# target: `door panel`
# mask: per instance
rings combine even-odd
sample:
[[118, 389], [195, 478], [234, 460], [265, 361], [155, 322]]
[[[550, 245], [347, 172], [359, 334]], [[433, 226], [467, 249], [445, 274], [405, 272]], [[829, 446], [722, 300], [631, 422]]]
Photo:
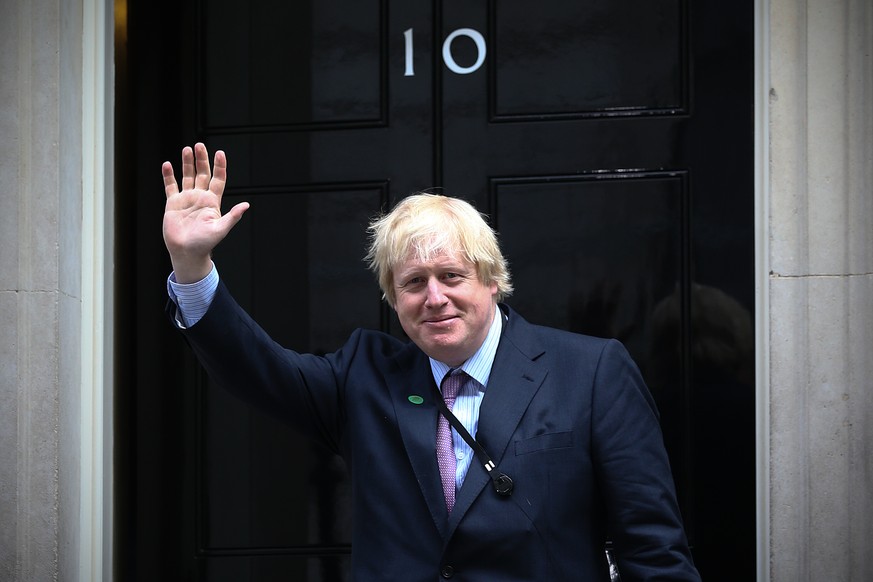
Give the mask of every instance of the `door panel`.
[[[120, 439], [132, 453], [119, 470], [119, 538], [119, 570], [122, 579], [263, 580], [348, 580], [351, 533], [350, 481], [341, 458], [299, 436], [264, 411], [252, 409], [211, 385], [170, 325], [155, 319], [169, 265], [156, 231], [162, 207], [157, 166], [196, 139], [227, 152], [230, 169], [226, 206], [248, 199], [252, 208], [214, 255], [222, 278], [242, 305], [285, 347], [316, 353], [333, 351], [359, 326], [403, 335], [362, 260], [368, 219], [403, 196], [432, 186], [475, 202], [497, 228], [518, 289], [508, 303], [535, 323], [623, 340], [655, 395], [696, 562], [706, 580], [745, 580], [754, 578], [754, 383], [753, 374], [752, 3], [624, 0], [543, 0], [535, 6], [516, 0], [439, 1], [422, 3], [357, 0], [231, 2], [227, 0], [129, 0], [130, 40], [120, 66], [130, 66], [128, 135], [119, 135], [119, 157], [137, 153], [129, 168], [119, 167], [120, 182], [136, 193], [135, 203], [120, 197], [119, 208], [136, 228], [127, 251], [137, 259], [130, 282], [123, 282], [134, 337], [121, 382], [134, 387], [119, 412]], [[170, 35], [157, 45], [150, 34], [159, 29]], [[180, 15], [177, 26], [167, 29], [166, 14]]]
[[250, 132], [308, 128], [319, 129], [340, 126], [385, 126], [387, 91], [385, 69], [387, 55], [382, 48], [386, 15], [385, 2], [380, 0], [301, 2], [264, 1], [248, 3], [225, 0], [211, 0], [200, 3], [200, 24], [203, 38], [201, 91], [206, 98], [198, 100], [204, 132]]
[[[641, 366], [645, 362], [652, 335], [652, 315], [659, 299], [681, 288], [687, 277], [685, 208], [687, 204], [687, 176], [682, 173], [608, 174], [555, 177], [547, 179], [503, 179], [492, 183], [492, 204], [517, 288], [511, 302], [521, 313], [536, 313], [538, 322], [550, 326], [621, 339]], [[671, 366], [679, 366], [679, 360], [673, 359]]]
[[492, 121], [531, 119], [562, 119], [574, 117], [620, 116], [638, 112], [655, 113], [672, 113], [686, 108], [687, 68], [685, 64], [687, 38], [684, 2], [677, 1], [642, 2], [635, 0], [620, 0], [611, 2], [550, 0], [537, 3], [537, 10], [532, 12], [530, 2], [501, 0], [489, 3], [489, 25], [494, 52], [489, 114]]

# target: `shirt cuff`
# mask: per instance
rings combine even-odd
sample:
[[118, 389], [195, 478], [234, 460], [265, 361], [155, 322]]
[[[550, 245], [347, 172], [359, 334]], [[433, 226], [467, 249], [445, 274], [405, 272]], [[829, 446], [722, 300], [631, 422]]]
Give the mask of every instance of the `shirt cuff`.
[[175, 273], [171, 273], [167, 281], [167, 289], [169, 297], [178, 306], [178, 316], [182, 320], [177, 322], [183, 327], [190, 327], [196, 324], [207, 312], [216, 293], [219, 281], [217, 270], [213, 262], [211, 272], [199, 281], [189, 284], [181, 284], [176, 282]]

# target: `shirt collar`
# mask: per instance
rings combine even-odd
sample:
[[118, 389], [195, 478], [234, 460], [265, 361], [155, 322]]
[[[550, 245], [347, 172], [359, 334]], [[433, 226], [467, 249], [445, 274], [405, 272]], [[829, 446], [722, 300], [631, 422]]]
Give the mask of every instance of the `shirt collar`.
[[[461, 365], [461, 369], [478, 382], [480, 391], [484, 391], [489, 378], [499, 342], [504, 318], [498, 307], [495, 305], [495, 314], [487, 335], [483, 343], [473, 355]], [[436, 385], [440, 386], [443, 378], [452, 368], [444, 363], [429, 357], [432, 372]]]

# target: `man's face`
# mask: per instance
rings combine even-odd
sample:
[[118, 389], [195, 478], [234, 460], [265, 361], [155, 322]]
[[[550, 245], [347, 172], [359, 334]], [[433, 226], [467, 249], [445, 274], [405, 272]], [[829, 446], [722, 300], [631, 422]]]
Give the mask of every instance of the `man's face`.
[[425, 262], [412, 257], [400, 264], [393, 271], [396, 300], [395, 308], [404, 331], [428, 356], [454, 367], [461, 364], [474, 354], [485, 340], [495, 312], [497, 286], [496, 282], [486, 285], [481, 282], [474, 266], [457, 254], [445, 253]]

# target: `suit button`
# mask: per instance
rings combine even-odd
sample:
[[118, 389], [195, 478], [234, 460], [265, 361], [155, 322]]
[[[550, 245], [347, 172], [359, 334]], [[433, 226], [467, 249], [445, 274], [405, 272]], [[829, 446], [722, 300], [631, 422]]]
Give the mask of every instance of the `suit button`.
[[447, 579], [451, 579], [454, 575], [454, 568], [450, 565], [446, 565], [442, 567], [440, 574], [441, 573], [442, 578]]

